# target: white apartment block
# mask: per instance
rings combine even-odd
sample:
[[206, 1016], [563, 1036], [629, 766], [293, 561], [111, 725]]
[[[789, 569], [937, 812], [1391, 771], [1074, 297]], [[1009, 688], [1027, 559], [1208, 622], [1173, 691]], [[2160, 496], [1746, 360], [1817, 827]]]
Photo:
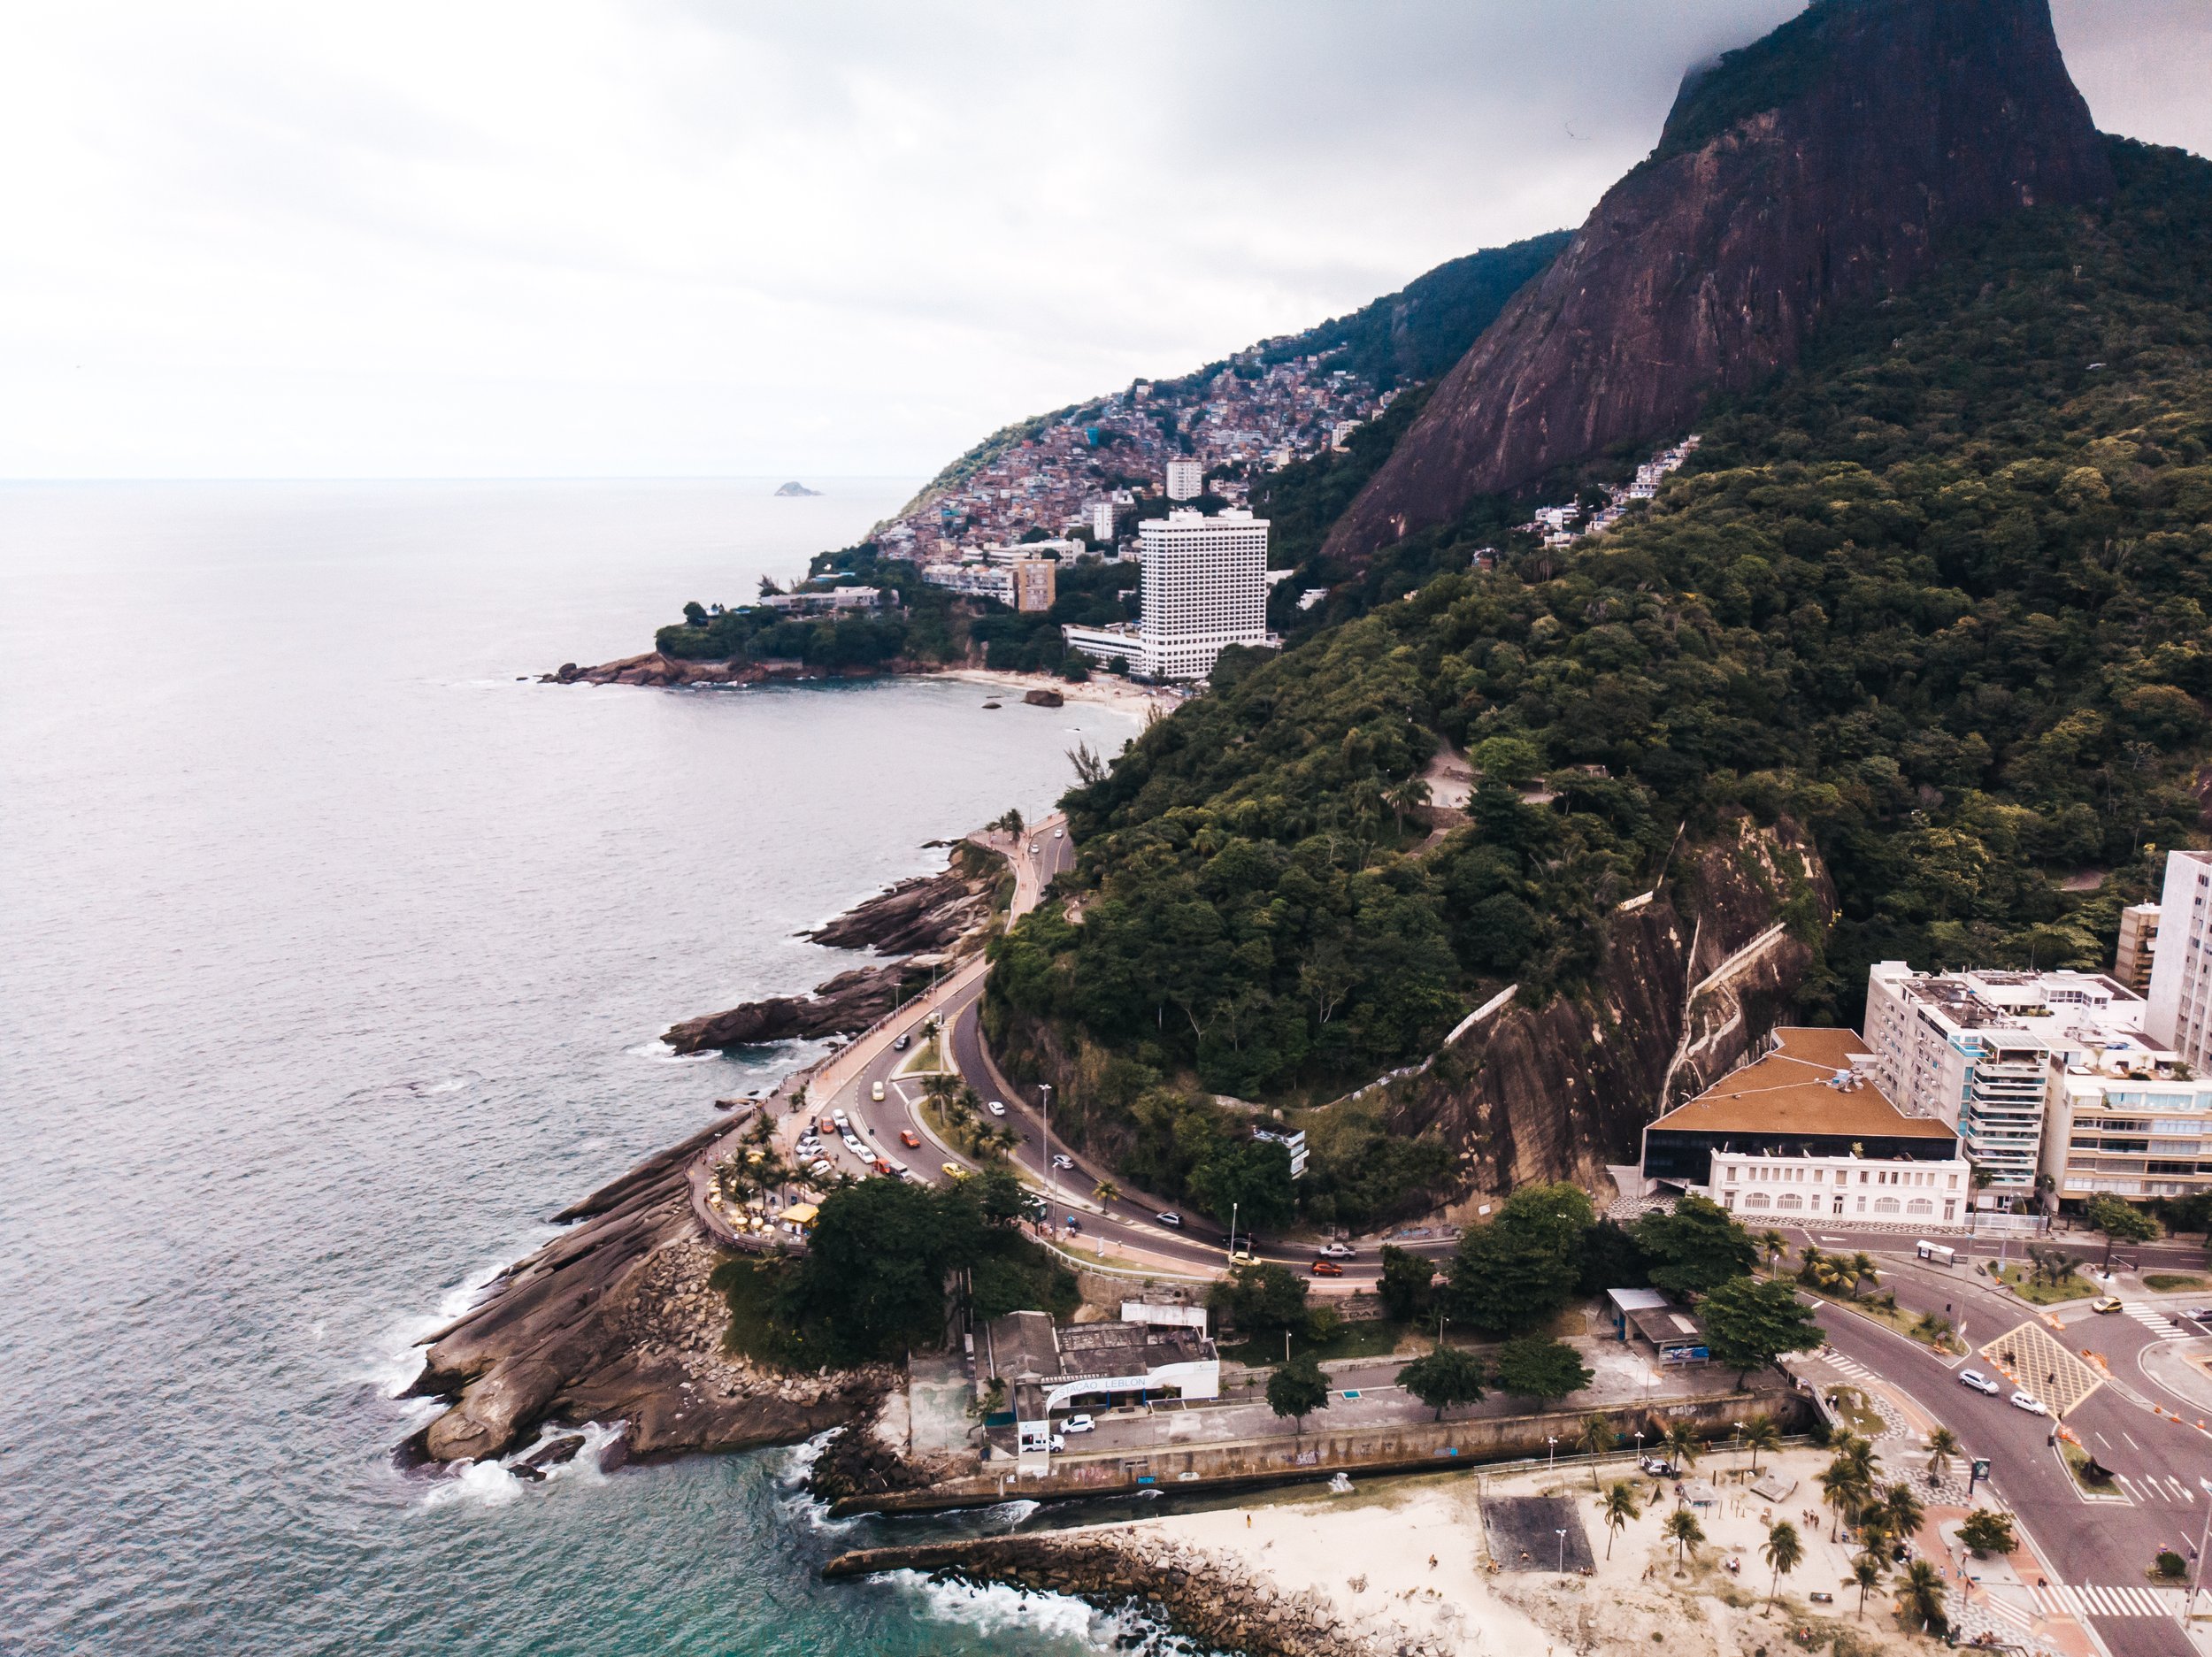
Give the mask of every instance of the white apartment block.
[[1098, 502], [1088, 508], [1089, 525], [1094, 540], [1102, 548], [1110, 548], [1115, 539], [1115, 515], [1111, 502]]
[[1142, 557], [1141, 633], [1145, 671], [1154, 678], [1172, 680], [1202, 678], [1210, 672], [1222, 648], [1232, 644], [1260, 646], [1272, 642], [1266, 629], [1268, 521], [1241, 510], [1229, 510], [1210, 517], [1193, 510], [1179, 510], [1140, 525]]
[[1179, 459], [1169, 460], [1166, 466], [1165, 490], [1169, 501], [1194, 500], [1203, 492], [1203, 468], [1201, 463], [1194, 459]]
[[[2212, 1181], [2212, 1087], [2193, 1085], [2191, 1068], [2145, 1030], [2147, 1001], [2109, 976], [2070, 971], [1977, 971], [1941, 975], [1914, 973], [1901, 962], [1886, 962], [1870, 970], [1866, 1015], [1867, 1043], [1880, 1083], [1906, 1114], [1934, 1117], [1956, 1126], [1970, 1160], [1991, 1176], [1988, 1192], [2001, 1197], [2030, 1196], [2040, 1172], [2059, 1201], [2078, 1201], [2097, 1190], [2133, 1197], [2183, 1194]], [[2201, 1139], [2207, 1160], [2195, 1161]]]
[[994, 566], [985, 564], [936, 563], [924, 566], [923, 578], [927, 584], [943, 587], [964, 596], [987, 598], [1013, 607], [1016, 601], [1015, 574], [1011, 566]]
[[2148, 995], [2147, 1034], [2200, 1071], [2212, 1071], [2212, 851], [2184, 850], [2169, 853], [2159, 915]]

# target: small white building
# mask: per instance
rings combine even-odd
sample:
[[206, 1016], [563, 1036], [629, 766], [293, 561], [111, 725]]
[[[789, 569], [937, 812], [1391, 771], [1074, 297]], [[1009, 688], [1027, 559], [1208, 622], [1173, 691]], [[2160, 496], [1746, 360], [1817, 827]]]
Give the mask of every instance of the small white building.
[[1165, 494], [1170, 502], [1196, 499], [1203, 491], [1203, 465], [1196, 459], [1177, 458], [1167, 461], [1165, 471]]

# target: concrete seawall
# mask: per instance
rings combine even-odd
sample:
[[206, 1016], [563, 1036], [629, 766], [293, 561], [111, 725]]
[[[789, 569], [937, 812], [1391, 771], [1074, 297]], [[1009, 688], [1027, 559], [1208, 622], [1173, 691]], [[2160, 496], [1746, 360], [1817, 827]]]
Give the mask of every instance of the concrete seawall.
[[1624, 1437], [1641, 1430], [1652, 1440], [1655, 1423], [1686, 1423], [1701, 1437], [1725, 1438], [1732, 1428], [1761, 1415], [1771, 1415], [1786, 1432], [1801, 1431], [1811, 1412], [1806, 1397], [1773, 1375], [1753, 1377], [1749, 1390], [1685, 1402], [1329, 1431], [1320, 1423], [1301, 1435], [1055, 1456], [1048, 1476], [1017, 1478], [1010, 1463], [1004, 1473], [987, 1472], [908, 1491], [847, 1498], [833, 1504], [833, 1515], [928, 1511], [986, 1505], [1010, 1497], [1047, 1500], [1124, 1493], [1144, 1488], [1247, 1488], [1358, 1473], [1440, 1471], [1546, 1454], [1549, 1438], [1571, 1445], [1588, 1414], [1604, 1414]]

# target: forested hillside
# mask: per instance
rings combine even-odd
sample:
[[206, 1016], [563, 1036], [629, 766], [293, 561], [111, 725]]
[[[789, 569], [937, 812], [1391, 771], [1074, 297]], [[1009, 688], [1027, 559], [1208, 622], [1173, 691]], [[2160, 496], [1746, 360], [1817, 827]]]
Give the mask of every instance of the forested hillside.
[[[1508, 982], [1526, 999], [1575, 993], [1594, 967], [1599, 917], [1654, 880], [1676, 841], [1709, 836], [1731, 810], [1793, 817], [1817, 840], [1842, 907], [1805, 990], [1804, 1018], [1856, 1023], [1868, 962], [1899, 955], [1920, 964], [2104, 965], [2121, 905], [2149, 891], [2147, 847], [2200, 841], [2212, 630], [2212, 164], [2111, 140], [2119, 191], [2108, 206], [2026, 211], [1976, 231], [1911, 290], [1832, 318], [1787, 376], [1703, 418], [1704, 446], [1647, 515], [1563, 553], [1509, 540], [1494, 570], [1466, 567], [1510, 514], [1494, 498], [1394, 548], [1379, 565], [1411, 591], [1273, 658], [1225, 659], [1210, 693], [1156, 726], [1066, 803], [1083, 849], [1079, 925], [1047, 905], [998, 946], [994, 1016], [1047, 1030], [1068, 1054], [1094, 1050], [1087, 1112], [1110, 1142], [1137, 1144], [1132, 1106], [1164, 1083], [1285, 1102], [1321, 1099], [1425, 1051], [1467, 1009]], [[1425, 845], [1414, 779], [1440, 739], [1467, 746], [1484, 775], [1466, 825]]]

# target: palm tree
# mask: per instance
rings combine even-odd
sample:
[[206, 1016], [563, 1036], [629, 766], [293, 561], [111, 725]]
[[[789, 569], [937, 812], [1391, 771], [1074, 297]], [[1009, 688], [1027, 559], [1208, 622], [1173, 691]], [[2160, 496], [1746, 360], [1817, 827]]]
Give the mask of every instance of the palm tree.
[[1382, 798], [1392, 810], [1399, 826], [1402, 830], [1404, 817], [1429, 802], [1432, 791], [1425, 779], [1417, 774], [1401, 780], [1383, 791]]
[[1770, 1267], [1787, 1253], [1787, 1240], [1778, 1230], [1768, 1229], [1759, 1233], [1755, 1239], [1755, 1243]]
[[1770, 1530], [1768, 1542], [1762, 1547], [1762, 1555], [1774, 1569], [1768, 1609], [1771, 1610], [1778, 1592], [1779, 1576], [1792, 1572], [1803, 1560], [1806, 1552], [1796, 1529], [1788, 1521], [1781, 1521], [1773, 1525]]
[[1634, 1485], [1630, 1481], [1623, 1480], [1615, 1483], [1603, 1495], [1601, 1513], [1609, 1530], [1608, 1555], [1609, 1561], [1614, 1540], [1627, 1523], [1640, 1516]]
[[1916, 1624], [1934, 1635], [1947, 1626], [1945, 1585], [1934, 1565], [1927, 1560], [1913, 1560], [1905, 1569], [1898, 1591], [1898, 1609], [1909, 1623]]
[[1816, 1246], [1809, 1243], [1802, 1247], [1797, 1275], [1800, 1281], [1809, 1285], [1817, 1282], [1821, 1272], [1827, 1267], [1828, 1256]]
[[1599, 1488], [1596, 1464], [1599, 1454], [1614, 1445], [1617, 1438], [1609, 1418], [1601, 1413], [1593, 1412], [1582, 1419], [1575, 1441], [1577, 1446], [1591, 1455], [1594, 1490]]
[[1880, 1562], [1886, 1561], [1890, 1558], [1893, 1541], [1893, 1529], [1886, 1508], [1875, 1507], [1862, 1515], [1857, 1524], [1862, 1553]]
[[1664, 1534], [1675, 1543], [1678, 1553], [1678, 1575], [1685, 1574], [1683, 1569], [1685, 1551], [1705, 1540], [1705, 1536], [1694, 1513], [1688, 1507], [1678, 1507], [1667, 1518], [1664, 1528]]
[[[1863, 1468], [1847, 1457], [1839, 1455], [1817, 1477], [1824, 1492], [1824, 1501], [1833, 1509], [1839, 1521], [1855, 1515], [1871, 1494], [1871, 1482]], [[1832, 1527], [1832, 1541], [1840, 1532]]]
[[1866, 1595], [1870, 1589], [1878, 1584], [1883, 1574], [1882, 1563], [1871, 1555], [1862, 1553], [1853, 1562], [1853, 1576], [1861, 1593], [1857, 1616], [1863, 1622]]
[[1121, 1198], [1122, 1193], [1117, 1183], [1110, 1178], [1102, 1178], [1095, 1185], [1092, 1193], [1094, 1200], [1102, 1206], [1110, 1205]]
[[1853, 1254], [1849, 1264], [1853, 1299], [1857, 1300], [1862, 1289], [1870, 1289], [1878, 1286], [1879, 1279], [1877, 1263], [1870, 1255], [1863, 1252]]
[[1753, 1418], [1744, 1425], [1743, 1442], [1751, 1454], [1751, 1470], [1755, 1476], [1758, 1467], [1758, 1457], [1761, 1452], [1774, 1453], [1779, 1450], [1782, 1437], [1779, 1428], [1770, 1415], [1762, 1415]]
[[1901, 1538], [1909, 1540], [1919, 1530], [1924, 1513], [1923, 1503], [1908, 1484], [1901, 1481], [1890, 1484], [1881, 1499], [1880, 1508], [1891, 1529]]
[[1930, 1433], [1927, 1443], [1930, 1472], [1940, 1480], [1953, 1461], [1960, 1452], [1960, 1443], [1955, 1434], [1947, 1427], [1939, 1426]]
[[1694, 1466], [1701, 1445], [1687, 1423], [1678, 1421], [1668, 1423], [1662, 1438], [1662, 1443], [1669, 1456], [1678, 1467]]

